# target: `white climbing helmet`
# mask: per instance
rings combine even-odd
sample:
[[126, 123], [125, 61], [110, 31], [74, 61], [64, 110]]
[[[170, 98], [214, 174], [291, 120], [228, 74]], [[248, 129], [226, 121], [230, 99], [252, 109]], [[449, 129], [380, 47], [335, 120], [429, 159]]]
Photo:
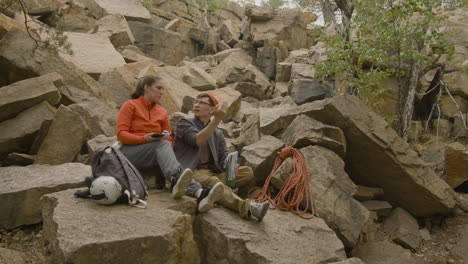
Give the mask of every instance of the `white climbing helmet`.
[[114, 177], [108, 176], [100, 176], [94, 180], [90, 188], [90, 193], [93, 199], [99, 204], [105, 205], [109, 205], [115, 203], [122, 193], [122, 187], [119, 183]]

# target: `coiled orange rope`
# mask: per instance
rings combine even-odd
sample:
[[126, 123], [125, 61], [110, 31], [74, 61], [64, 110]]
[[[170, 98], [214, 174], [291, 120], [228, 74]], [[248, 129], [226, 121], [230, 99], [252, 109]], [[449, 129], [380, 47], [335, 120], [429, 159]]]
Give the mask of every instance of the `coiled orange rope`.
[[[260, 189], [260, 192], [250, 198], [260, 202], [270, 201], [273, 209], [277, 208], [285, 211], [289, 211], [305, 219], [311, 219], [315, 216], [315, 211], [309, 185], [307, 169], [305, 159], [303, 155], [299, 150], [289, 146], [287, 146], [280, 151], [275, 161], [273, 169], [267, 178], [262, 188], [257, 187], [250, 190], [249, 195], [255, 190]], [[275, 198], [273, 199], [271, 195], [271, 189], [270, 182], [272, 176], [282, 163], [287, 157], [292, 157], [294, 169], [284, 184]], [[305, 216], [305, 214], [311, 212], [311, 216]], [[299, 209], [301, 205], [303, 205], [303, 209]]]

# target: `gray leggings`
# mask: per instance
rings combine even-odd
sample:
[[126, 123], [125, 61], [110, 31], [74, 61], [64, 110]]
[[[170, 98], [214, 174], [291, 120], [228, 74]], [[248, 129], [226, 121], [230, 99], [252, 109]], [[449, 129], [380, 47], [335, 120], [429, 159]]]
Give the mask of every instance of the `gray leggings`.
[[[147, 143], [134, 145], [123, 145], [121, 151], [130, 161], [138, 169], [142, 171], [152, 170], [157, 171], [158, 167], [159, 167], [164, 177], [170, 182], [172, 177], [177, 177], [184, 170], [176, 158], [172, 148], [169, 142], [165, 140], [159, 140]], [[194, 196], [195, 191], [202, 187], [199, 183], [192, 179], [192, 180], [187, 189], [186, 194], [190, 196]]]

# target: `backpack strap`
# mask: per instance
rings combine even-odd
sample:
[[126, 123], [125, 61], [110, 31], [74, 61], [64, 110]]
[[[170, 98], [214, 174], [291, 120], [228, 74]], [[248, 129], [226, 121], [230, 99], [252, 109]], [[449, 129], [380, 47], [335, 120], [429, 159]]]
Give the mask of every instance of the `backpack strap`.
[[96, 168], [99, 166], [100, 162], [105, 150], [110, 147], [99, 147], [94, 153], [94, 155], [93, 160], [91, 165], [92, 175], [95, 178], [97, 178], [95, 174], [96, 172]]
[[110, 147], [117, 157], [122, 165], [124, 172], [126, 175], [128, 180], [130, 192], [129, 190], [126, 194], [129, 199], [128, 200], [130, 205], [134, 205], [138, 203], [138, 198], [146, 198], [144, 197], [138, 197], [134, 190], [134, 182], [135, 184], [133, 177], [129, 177], [130, 174], [131, 176], [131, 171], [129, 170], [133, 170], [134, 174], [138, 179], [139, 182], [143, 188], [145, 192], [145, 197], [147, 193], [144, 183], [144, 182], [140, 175], [138, 170], [134, 167], [132, 163], [128, 161], [128, 160], [119, 150], [114, 147]]

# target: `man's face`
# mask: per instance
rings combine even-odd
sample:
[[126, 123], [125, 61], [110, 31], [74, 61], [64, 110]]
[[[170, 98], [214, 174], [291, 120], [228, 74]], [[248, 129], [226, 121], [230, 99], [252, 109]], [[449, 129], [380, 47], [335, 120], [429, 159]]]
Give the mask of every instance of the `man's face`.
[[203, 118], [210, 117], [214, 114], [215, 107], [211, 105], [209, 98], [205, 97], [200, 97], [202, 98], [197, 98], [193, 105], [193, 109], [192, 110], [194, 114], [194, 116], [198, 118]]

